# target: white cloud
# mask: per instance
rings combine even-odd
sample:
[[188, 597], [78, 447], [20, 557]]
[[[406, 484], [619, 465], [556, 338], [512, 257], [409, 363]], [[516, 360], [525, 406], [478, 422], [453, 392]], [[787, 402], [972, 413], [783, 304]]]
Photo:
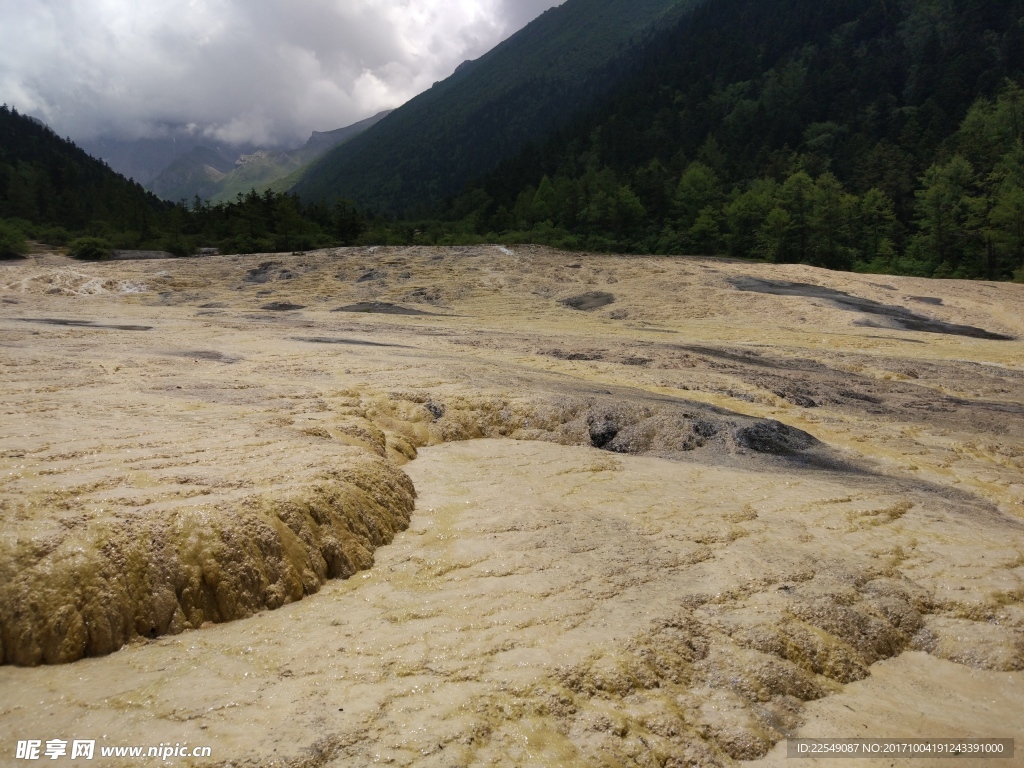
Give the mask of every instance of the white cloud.
[[44, 119], [60, 133], [80, 139], [114, 135], [124, 138], [160, 135], [187, 127], [233, 143], [289, 143], [306, 137], [311, 130], [327, 130], [347, 125], [385, 108], [397, 106], [450, 74], [461, 61], [481, 55], [558, 0], [144, 0], [0, 0], [0, 100]]

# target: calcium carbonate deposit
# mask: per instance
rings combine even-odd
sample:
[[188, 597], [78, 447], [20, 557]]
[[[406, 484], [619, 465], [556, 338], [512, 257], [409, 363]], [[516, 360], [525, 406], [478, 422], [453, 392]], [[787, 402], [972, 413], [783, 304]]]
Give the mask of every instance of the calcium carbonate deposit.
[[[81, 264], [49, 252], [0, 266], [0, 660], [0, 764], [14, 764], [18, 741], [95, 740], [98, 757], [69, 765], [165, 765], [163, 759], [100, 757], [101, 746], [184, 745], [208, 747], [211, 757], [173, 758], [173, 764], [220, 766], [620, 766], [847, 765], [847, 761], [786, 760], [787, 737], [1024, 737], [1024, 341], [1024, 286], [860, 275], [725, 260], [573, 254], [523, 247], [341, 249], [313, 253]], [[860, 765], [951, 765], [948, 760], [884, 758]]]

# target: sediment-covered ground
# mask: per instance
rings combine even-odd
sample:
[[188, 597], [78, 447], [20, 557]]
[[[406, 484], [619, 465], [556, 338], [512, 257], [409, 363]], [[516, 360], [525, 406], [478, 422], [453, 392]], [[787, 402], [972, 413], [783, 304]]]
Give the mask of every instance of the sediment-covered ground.
[[715, 766], [756, 759], [783, 764], [786, 736], [1024, 737], [1024, 296], [1024, 286], [855, 275], [709, 259], [570, 255], [536, 247], [341, 249], [307, 254], [83, 264], [49, 253], [0, 266], [0, 533], [0, 764], [20, 739], [95, 738], [109, 744], [186, 743], [213, 747], [212, 765], [562, 765]]

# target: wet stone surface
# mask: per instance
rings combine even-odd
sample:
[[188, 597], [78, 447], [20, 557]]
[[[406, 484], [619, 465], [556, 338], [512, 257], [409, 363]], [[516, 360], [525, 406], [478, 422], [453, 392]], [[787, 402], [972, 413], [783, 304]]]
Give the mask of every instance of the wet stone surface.
[[[824, 300], [843, 310], [881, 317], [887, 320], [889, 324], [880, 324], [876, 321], [863, 320], [856, 323], [864, 327], [892, 327], [921, 332], [946, 334], [994, 340], [1012, 340], [1012, 337], [969, 326], [938, 321], [918, 315], [903, 307], [888, 305], [822, 286], [747, 278], [738, 278], [732, 282], [738, 290], [781, 296], [792, 296]], [[911, 297], [917, 302], [941, 306], [942, 299], [920, 297]]]
[[[731, 766], [752, 758], [773, 765], [786, 735], [1010, 736], [1020, 737], [1024, 659], [1024, 355], [1020, 341], [908, 330], [901, 302], [917, 317], [1015, 339], [1024, 336], [1022, 286], [860, 275], [715, 259], [569, 254], [540, 248], [475, 246], [463, 248], [357, 248], [302, 254], [83, 264], [45, 253], [0, 268], [0, 395], [10, 427], [0, 435], [0, 735], [6, 744], [37, 736], [40, 721], [65, 734], [86, 727], [115, 743], [210, 743], [217, 768], [352, 766]], [[614, 311], [568, 311], [560, 299], [598, 294], [614, 284]], [[743, 279], [806, 293], [811, 297], [736, 290]], [[254, 312], [263, 293], [304, 311]], [[150, 328], [147, 333], [117, 333], [114, 326]]]

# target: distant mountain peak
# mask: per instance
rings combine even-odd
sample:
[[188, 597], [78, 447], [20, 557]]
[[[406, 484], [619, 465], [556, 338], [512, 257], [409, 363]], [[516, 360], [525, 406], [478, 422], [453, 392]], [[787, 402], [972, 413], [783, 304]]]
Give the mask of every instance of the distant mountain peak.
[[286, 154], [264, 149], [260, 149], [253, 153], [240, 155], [235, 162], [235, 166], [243, 166], [255, 162], [270, 160], [276, 156]]
[[323, 132], [314, 131], [304, 146], [288, 150], [254, 148], [241, 153], [199, 146], [175, 158], [146, 186], [165, 200], [191, 199], [196, 195], [214, 202], [231, 200], [240, 191], [245, 193], [254, 188], [261, 192], [302, 169], [333, 148], [361, 133], [389, 114], [392, 110], [388, 110], [344, 128]]
[[313, 131], [303, 150], [315, 150], [322, 149], [323, 153], [366, 130], [393, 112], [394, 110], [388, 109], [364, 120], [343, 128], [325, 132]]

